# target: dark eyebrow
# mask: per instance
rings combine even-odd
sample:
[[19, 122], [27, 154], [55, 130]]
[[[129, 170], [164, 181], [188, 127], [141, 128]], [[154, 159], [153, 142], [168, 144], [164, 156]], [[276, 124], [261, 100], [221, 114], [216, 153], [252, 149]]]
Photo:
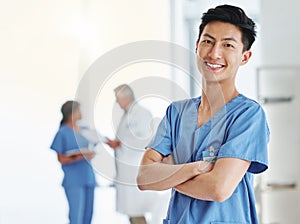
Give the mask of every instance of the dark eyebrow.
[[233, 41], [237, 43], [236, 39], [232, 38], [224, 38], [221, 40], [225, 41], [223, 40], [228, 41]]
[[206, 33], [202, 35], [210, 38], [214, 40], [215, 40], [215, 38], [209, 34], [207, 33]]
[[[237, 40], [231, 37], [227, 37], [229, 38], [223, 38], [222, 41], [233, 41], [237, 43]], [[207, 33], [206, 33], [202, 35], [210, 38], [214, 40], [216, 39], [216, 38]]]

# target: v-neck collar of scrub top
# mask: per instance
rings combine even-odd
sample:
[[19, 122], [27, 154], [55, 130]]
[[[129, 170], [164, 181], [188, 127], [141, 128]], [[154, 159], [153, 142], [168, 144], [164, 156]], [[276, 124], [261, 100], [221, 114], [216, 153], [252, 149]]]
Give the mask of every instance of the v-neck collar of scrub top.
[[195, 105], [196, 109], [193, 113], [192, 117], [194, 118], [195, 122], [195, 131], [197, 130], [209, 128], [211, 127], [212, 123], [214, 120], [225, 119], [226, 117], [226, 110], [231, 110], [232, 106], [234, 106], [236, 101], [240, 100], [243, 96], [242, 94], [239, 94], [228, 102], [217, 111], [206, 123], [199, 127], [198, 126], [198, 109], [200, 105], [201, 101], [201, 96], [192, 99]]

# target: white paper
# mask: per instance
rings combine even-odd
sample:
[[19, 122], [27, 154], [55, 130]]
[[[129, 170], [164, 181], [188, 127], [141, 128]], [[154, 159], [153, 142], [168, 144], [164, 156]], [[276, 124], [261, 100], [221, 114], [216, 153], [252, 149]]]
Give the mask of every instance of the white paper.
[[90, 153], [94, 151], [87, 148], [83, 148], [85, 149], [73, 149], [69, 150], [64, 154], [67, 156], [72, 156], [80, 154]]

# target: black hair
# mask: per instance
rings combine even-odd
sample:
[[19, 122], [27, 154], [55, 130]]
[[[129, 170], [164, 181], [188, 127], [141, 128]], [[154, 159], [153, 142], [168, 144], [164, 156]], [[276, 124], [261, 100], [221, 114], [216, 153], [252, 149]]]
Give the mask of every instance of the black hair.
[[62, 121], [61, 119], [60, 125], [61, 125], [65, 124], [74, 111], [78, 109], [80, 105], [79, 102], [75, 101], [67, 101], [62, 105], [61, 110], [61, 112], [63, 116]]
[[218, 21], [232, 24], [236, 26], [241, 30], [242, 34], [242, 42], [244, 46], [244, 47], [243, 51], [248, 50], [250, 49], [252, 45], [255, 40], [256, 34], [256, 26], [253, 20], [249, 18], [241, 8], [235, 6], [229, 5], [221, 5], [214, 8], [210, 8], [207, 12], [203, 14], [202, 19], [201, 17], [202, 22], [199, 27], [199, 31], [198, 42], [200, 39], [200, 37], [205, 27], [209, 22]]

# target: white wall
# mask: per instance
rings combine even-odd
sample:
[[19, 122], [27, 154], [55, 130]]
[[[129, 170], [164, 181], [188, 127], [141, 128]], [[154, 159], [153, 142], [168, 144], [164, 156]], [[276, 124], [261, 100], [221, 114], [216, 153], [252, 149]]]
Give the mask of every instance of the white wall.
[[262, 59], [263, 65], [300, 65], [300, 62], [298, 53], [300, 48], [300, 44], [299, 40], [300, 36], [299, 28], [299, 9], [300, 3], [296, 0], [288, 0], [284, 2], [278, 1], [267, 0], [263, 0], [261, 3], [261, 16], [262, 28], [261, 32], [262, 44]]
[[42, 1], [27, 1], [14, 0], [2, 2], [0, 9], [0, 61], [0, 72], [1, 122], [0, 193], [0, 223], [11, 224], [18, 223], [43, 224], [66, 223], [66, 202], [63, 190], [60, 185], [62, 174], [54, 153], [48, 149], [60, 120], [60, 107], [65, 100], [74, 99], [79, 79], [95, 59], [111, 49], [128, 42], [149, 39], [168, 40], [169, 29], [168, 1], [151, 1], [141, 0], [124, 1], [116, 0], [108, 1], [104, 0], [98, 1], [74, 0], [52, 1], [48, 0]]

